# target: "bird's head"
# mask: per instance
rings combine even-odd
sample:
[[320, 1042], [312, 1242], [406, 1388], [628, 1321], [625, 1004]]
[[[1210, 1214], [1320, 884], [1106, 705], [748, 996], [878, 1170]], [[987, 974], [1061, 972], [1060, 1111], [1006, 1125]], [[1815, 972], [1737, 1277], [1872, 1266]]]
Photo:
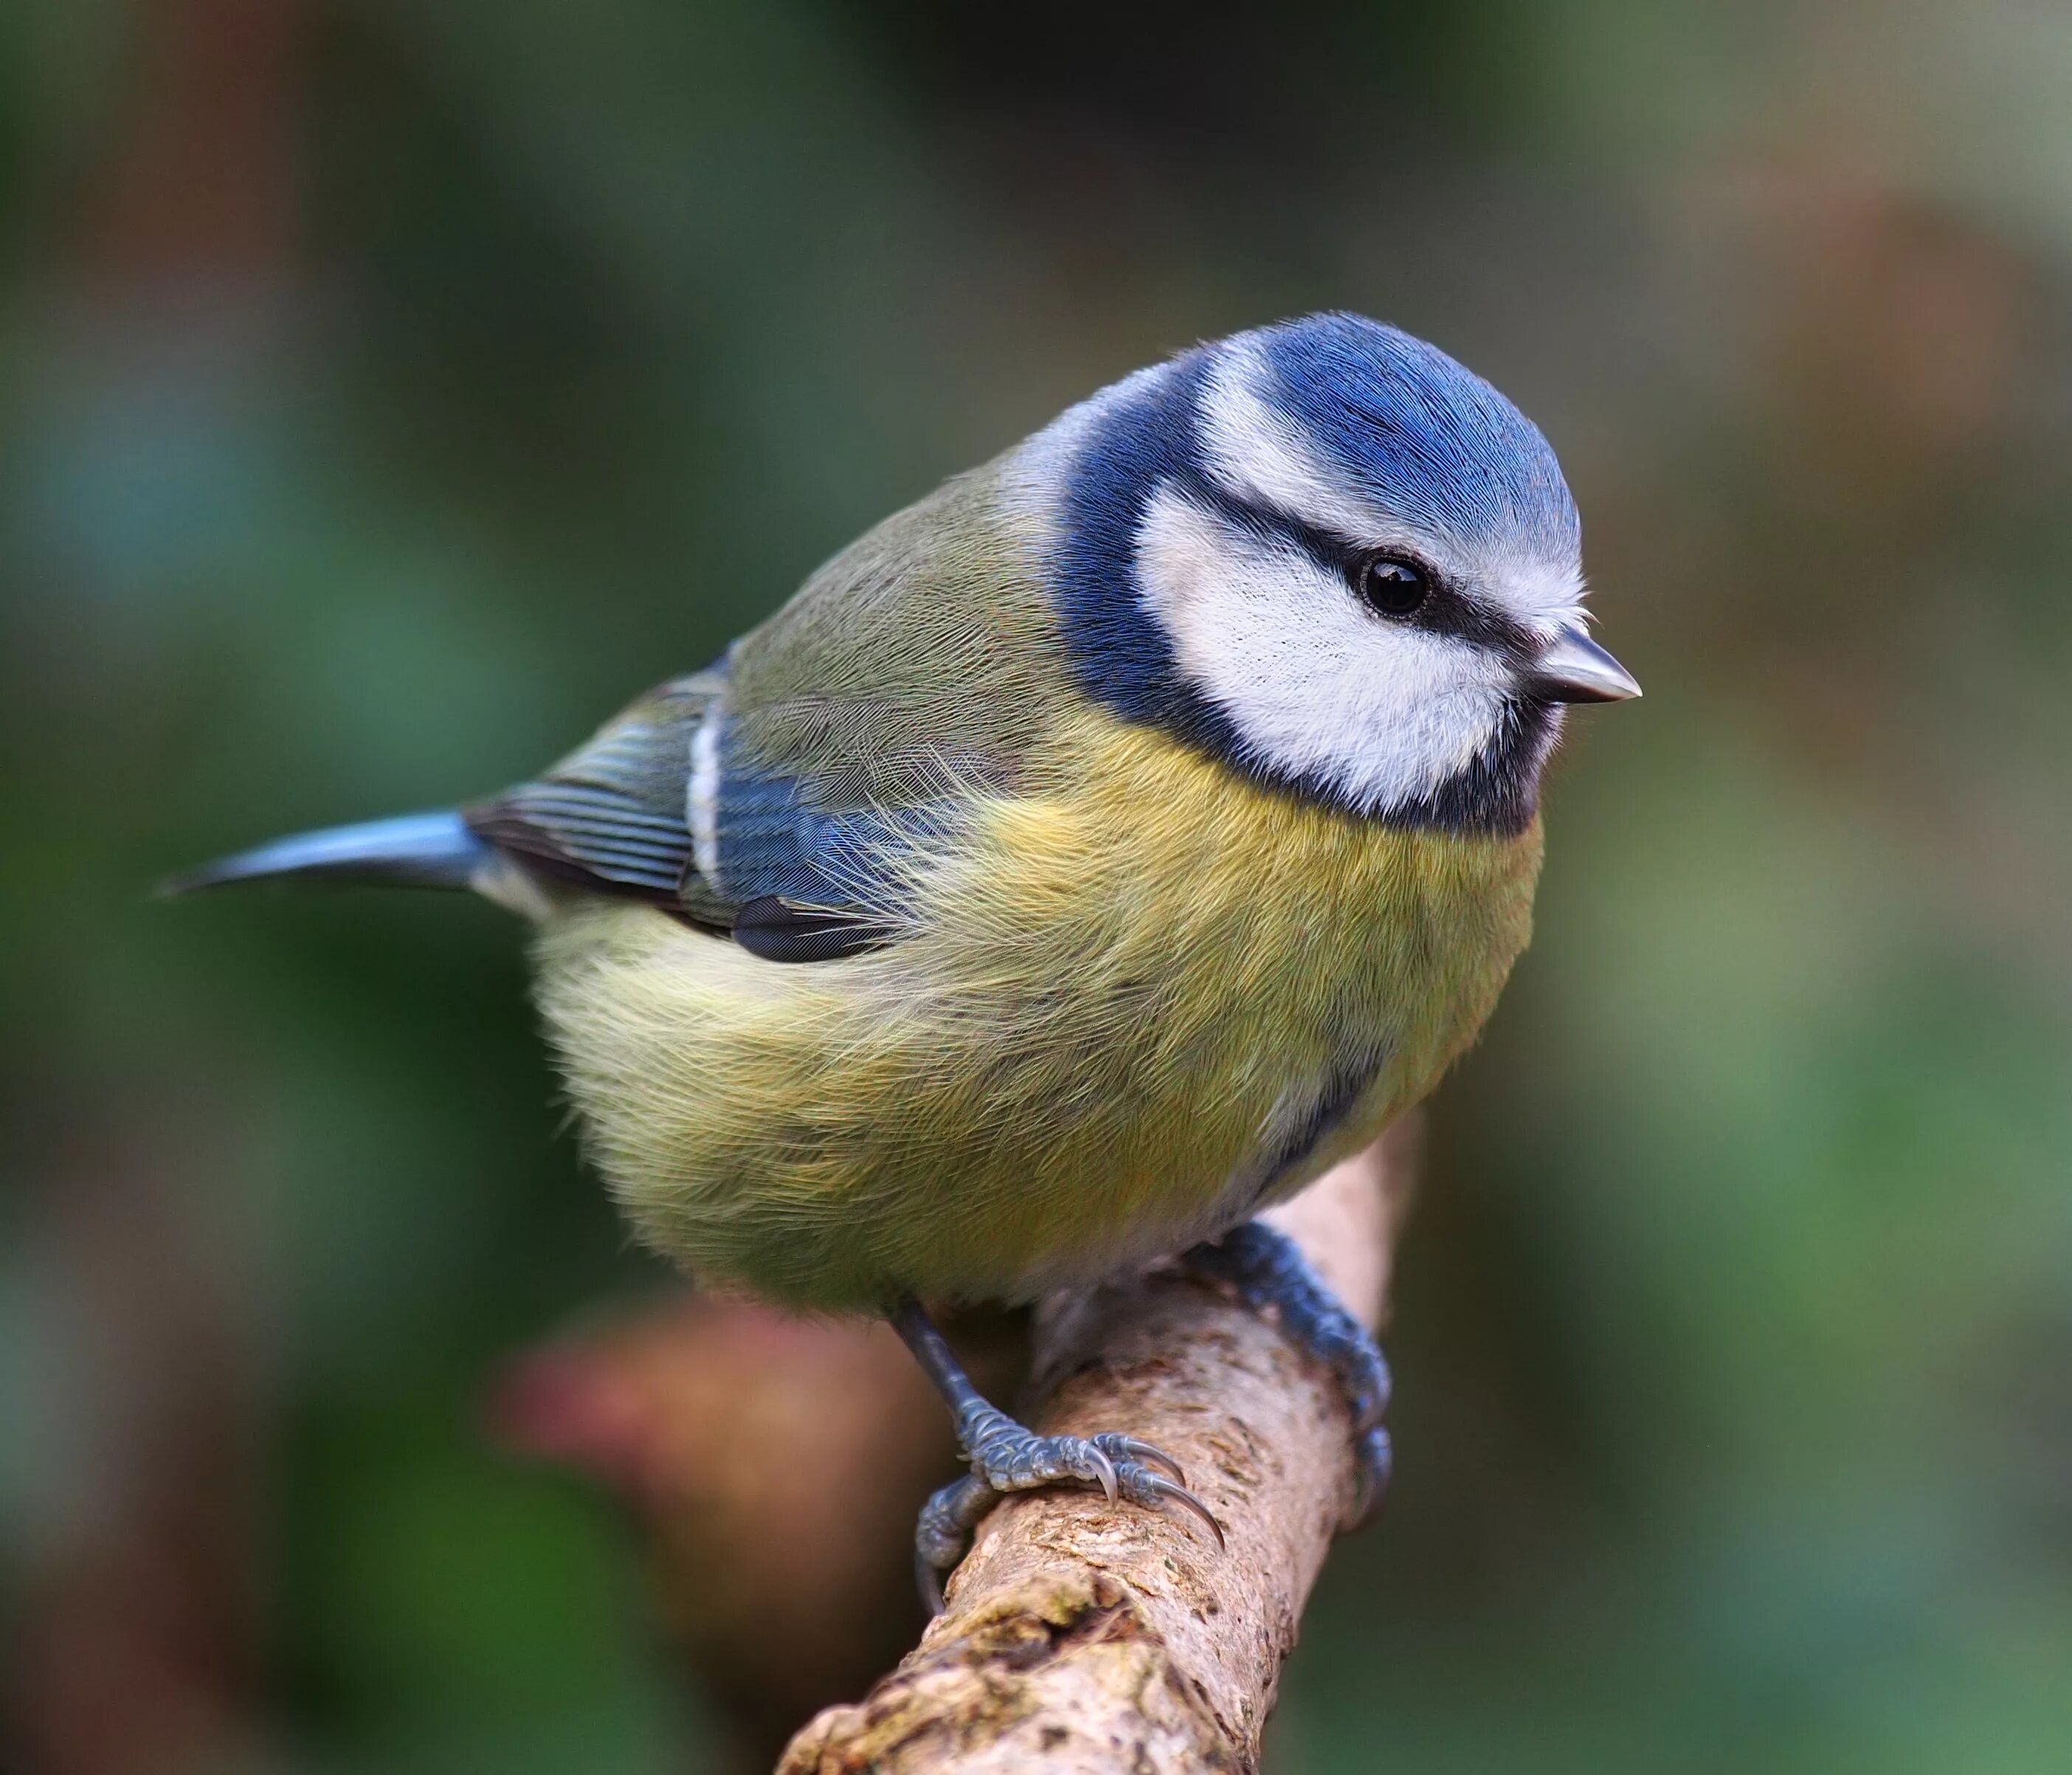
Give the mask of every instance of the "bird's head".
[[1578, 516], [1557, 463], [1540, 432], [1497, 390], [1436, 348], [1364, 317], [1328, 313], [1231, 336], [1127, 379], [1066, 416], [1046, 436], [1055, 548], [1051, 579], [1078, 678], [1087, 694], [1129, 719], [1156, 723], [1256, 779], [1375, 817], [1448, 830], [1516, 831], [1533, 817], [1540, 772], [1568, 702], [1623, 700], [1639, 687], [1585, 628]]

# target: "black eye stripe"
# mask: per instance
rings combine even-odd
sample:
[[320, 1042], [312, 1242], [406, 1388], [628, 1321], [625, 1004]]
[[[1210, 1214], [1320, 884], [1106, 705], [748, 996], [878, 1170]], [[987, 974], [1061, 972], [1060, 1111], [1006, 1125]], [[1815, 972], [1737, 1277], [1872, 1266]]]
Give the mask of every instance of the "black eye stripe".
[[[1191, 497], [1215, 510], [1234, 527], [1260, 540], [1292, 542], [1322, 568], [1343, 579], [1357, 597], [1359, 575], [1376, 554], [1373, 549], [1302, 521], [1276, 507], [1234, 495], [1202, 476], [1186, 488]], [[1412, 552], [1391, 550], [1389, 556], [1413, 564], [1425, 574], [1430, 590], [1416, 612], [1396, 620], [1407, 626], [1462, 639], [1499, 651], [1522, 665], [1536, 656], [1540, 645], [1532, 633], [1508, 614], [1459, 591], [1428, 561]]]

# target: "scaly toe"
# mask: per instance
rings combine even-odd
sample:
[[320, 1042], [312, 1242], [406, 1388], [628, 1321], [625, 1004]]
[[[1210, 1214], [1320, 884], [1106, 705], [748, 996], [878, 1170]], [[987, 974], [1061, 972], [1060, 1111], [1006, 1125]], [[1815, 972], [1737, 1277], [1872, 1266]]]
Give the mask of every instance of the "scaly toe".
[[1018, 1492], [1065, 1482], [1099, 1488], [1111, 1501], [1117, 1496], [1116, 1463], [1099, 1439], [1069, 1435], [1039, 1435], [1018, 1427], [981, 1440], [969, 1456], [973, 1472], [997, 1493]]
[[930, 1497], [919, 1514], [915, 1530], [915, 1571], [922, 1596], [931, 1615], [940, 1613], [944, 1604], [944, 1578], [960, 1563], [973, 1528], [1001, 1495], [978, 1476], [968, 1475], [941, 1488]]

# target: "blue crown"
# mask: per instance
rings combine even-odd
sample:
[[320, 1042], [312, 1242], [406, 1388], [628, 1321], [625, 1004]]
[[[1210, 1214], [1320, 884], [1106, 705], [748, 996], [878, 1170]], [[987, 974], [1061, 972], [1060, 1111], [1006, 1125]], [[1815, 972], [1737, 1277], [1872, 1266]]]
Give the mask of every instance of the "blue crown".
[[1579, 546], [1580, 521], [1555, 455], [1538, 428], [1497, 389], [1442, 351], [1396, 328], [1354, 315], [1329, 312], [1268, 328], [1254, 336], [1273, 374], [1262, 394], [1274, 410], [1294, 422], [1358, 492], [1412, 524], [1466, 544], [1500, 542], [1557, 558]]

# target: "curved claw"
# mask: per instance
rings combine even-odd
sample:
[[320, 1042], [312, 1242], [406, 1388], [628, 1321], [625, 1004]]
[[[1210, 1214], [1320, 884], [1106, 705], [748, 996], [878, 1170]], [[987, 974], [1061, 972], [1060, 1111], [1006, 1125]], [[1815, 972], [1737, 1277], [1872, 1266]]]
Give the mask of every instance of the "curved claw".
[[1357, 1441], [1356, 1453], [1359, 1481], [1353, 1513], [1348, 1527], [1362, 1527], [1375, 1515], [1388, 1489], [1392, 1470], [1392, 1443], [1388, 1429], [1377, 1427], [1367, 1431]]
[[1175, 1482], [1184, 1487], [1186, 1482], [1185, 1470], [1175, 1459], [1156, 1445], [1134, 1436], [1116, 1432], [1106, 1432], [1093, 1439], [1097, 1445], [1119, 1458], [1159, 1468], [1170, 1475]]
[[935, 1565], [926, 1554], [917, 1549], [915, 1559], [915, 1570], [917, 1586], [931, 1619], [944, 1612], [945, 1602], [943, 1579]]
[[1227, 1551], [1227, 1541], [1220, 1523], [1198, 1497], [1190, 1491], [1156, 1472], [1144, 1471], [1135, 1478], [1131, 1489], [1134, 1501], [1152, 1504], [1170, 1502], [1182, 1507], [1208, 1530], [1219, 1551]]
[[1096, 1468], [1095, 1476], [1104, 1493], [1108, 1502], [1112, 1505], [1116, 1501], [1118, 1494], [1118, 1480], [1116, 1467], [1107, 1452], [1096, 1443], [1089, 1441], [1087, 1445]]

